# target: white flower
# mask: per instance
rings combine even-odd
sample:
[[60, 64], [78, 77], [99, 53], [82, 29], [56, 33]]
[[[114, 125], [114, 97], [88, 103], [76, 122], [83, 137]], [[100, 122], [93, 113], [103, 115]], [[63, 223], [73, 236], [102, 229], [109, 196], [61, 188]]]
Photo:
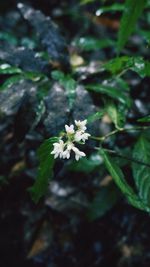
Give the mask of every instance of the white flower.
[[72, 149], [75, 153], [75, 158], [77, 161], [82, 157], [86, 156], [86, 154], [85, 153], [81, 151], [77, 148], [75, 147], [76, 146], [72, 147]]
[[56, 159], [58, 157], [62, 158], [63, 156], [64, 149], [65, 143], [64, 144], [63, 140], [58, 140], [60, 141], [53, 144], [54, 148], [52, 152], [50, 153], [53, 154], [54, 154], [54, 158]]
[[79, 121], [75, 120], [75, 124], [78, 128], [79, 131], [84, 131], [88, 128], [85, 126], [87, 124], [87, 120], [82, 121], [78, 120]]
[[67, 134], [70, 134], [68, 135], [73, 134], [75, 133], [74, 129], [74, 125], [69, 125], [71, 126], [65, 125], [65, 127]]
[[70, 155], [72, 147], [74, 147], [74, 144], [72, 142], [68, 142], [67, 144], [67, 148], [66, 149], [63, 153], [63, 155], [62, 155], [65, 160], [65, 158], [69, 159], [70, 157]]
[[88, 139], [90, 135], [89, 133], [84, 133], [81, 135], [81, 139], [84, 143], [87, 139], [88, 141]]
[[78, 161], [81, 157], [83, 157], [87, 155], [85, 153], [81, 151], [77, 148], [75, 146], [72, 142], [68, 142], [67, 147], [67, 149], [63, 152], [63, 156], [64, 160], [65, 158], [69, 159], [70, 157], [71, 150], [74, 151], [75, 155], [75, 159]]
[[85, 142], [87, 139], [88, 141], [88, 137], [91, 135], [89, 133], [85, 133], [81, 131], [77, 131], [75, 134], [74, 139], [76, 142], [80, 142], [81, 141]]
[[75, 145], [75, 142], [78, 142], [77, 143], [81, 141], [84, 142], [89, 138], [90, 134], [85, 132], [87, 120], [82, 121], [78, 120], [77, 122], [75, 119], [75, 123], [76, 129], [74, 129], [74, 125], [72, 123], [70, 126], [66, 125], [65, 126], [66, 133], [62, 135], [65, 137], [65, 143], [62, 139], [62, 138], [57, 142], [53, 144], [54, 147], [52, 152], [50, 153], [53, 154], [55, 159], [58, 157], [61, 158], [65, 159], [65, 158], [69, 159], [70, 157], [71, 152], [72, 150], [75, 154], [75, 158], [77, 161], [81, 158], [86, 156], [86, 154], [78, 149]]
[[76, 142], [80, 142], [82, 138], [82, 131], [76, 131], [75, 136], [74, 134], [74, 139]]

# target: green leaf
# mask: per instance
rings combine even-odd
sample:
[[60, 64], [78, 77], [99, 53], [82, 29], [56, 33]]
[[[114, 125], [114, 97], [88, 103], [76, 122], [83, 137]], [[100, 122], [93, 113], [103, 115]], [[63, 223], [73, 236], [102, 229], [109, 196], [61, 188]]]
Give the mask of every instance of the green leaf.
[[59, 71], [52, 71], [51, 75], [53, 79], [59, 81], [59, 82], [65, 89], [66, 90], [69, 102], [70, 109], [73, 105], [75, 100], [76, 93], [76, 89], [77, 83], [69, 74], [67, 75], [66, 76], [63, 72]]
[[94, 199], [91, 204], [87, 215], [90, 220], [94, 220], [101, 217], [113, 207], [116, 203], [120, 196], [119, 192], [116, 186], [112, 183], [107, 186], [105, 186], [101, 187], [99, 191], [94, 198]]
[[129, 37], [132, 33], [135, 27], [136, 23], [142, 12], [145, 6], [147, 1], [145, 0], [126, 0], [124, 12], [121, 19], [120, 29], [118, 34], [118, 38], [117, 49], [119, 53], [121, 50], [125, 45]]
[[142, 57], [135, 57], [137, 58], [133, 58], [133, 66], [131, 66], [131, 70], [135, 71], [137, 73], [142, 77], [140, 78], [149, 77], [150, 77], [150, 63], [149, 61], [145, 61]]
[[150, 75], [150, 62], [145, 60], [141, 57], [137, 57], [121, 56], [123, 57], [118, 57], [109, 61], [103, 66], [106, 70], [110, 71], [113, 75], [120, 74], [121, 72], [123, 73], [128, 70], [130, 70], [134, 71], [143, 78], [147, 76], [148, 78]]
[[123, 4], [115, 3], [109, 6], [105, 6], [100, 8], [96, 10], [96, 15], [99, 16], [106, 12], [123, 11], [124, 9], [124, 5]]
[[101, 39], [101, 40], [94, 38], [90, 36], [85, 36], [87, 37], [81, 37], [73, 41], [73, 46], [75, 46], [84, 51], [92, 51], [105, 48], [107, 47], [114, 46], [114, 41], [113, 41], [109, 39]]
[[[150, 206], [150, 168], [142, 164], [133, 163], [132, 166], [134, 179], [141, 198], [146, 204]], [[144, 136], [140, 136], [140, 137], [135, 145], [133, 152], [133, 158], [134, 158], [139, 161], [149, 164], [150, 164], [150, 141]]]
[[42, 73], [29, 71], [30, 72], [23, 72], [23, 75], [25, 79], [28, 79], [34, 81], [32, 82], [37, 82], [45, 78], [46, 79], [48, 78], [43, 74]]
[[147, 116], [139, 119], [138, 118], [138, 122], [145, 122], [143, 123], [147, 122], [146, 123], [149, 122], [150, 122], [150, 115]]
[[59, 81], [63, 81], [63, 80], [65, 76], [63, 72], [56, 70], [51, 72], [51, 77], [55, 80]]
[[125, 121], [125, 113], [119, 111], [116, 106], [112, 101], [109, 101], [107, 104], [105, 110], [106, 108], [106, 111], [114, 124], [116, 128], [120, 130], [124, 125]]
[[80, 0], [80, 4], [83, 5], [94, 2], [96, 0]]
[[0, 92], [1, 90], [5, 90], [10, 86], [11, 86], [15, 83], [16, 83], [21, 80], [23, 80], [23, 76], [18, 74], [19, 75], [14, 75], [6, 80], [0, 87]]
[[95, 122], [93, 121], [99, 120], [103, 117], [104, 113], [104, 109], [103, 111], [99, 111], [91, 115], [87, 118], [87, 122], [90, 123]]
[[22, 73], [21, 69], [20, 69], [16, 67], [11, 66], [8, 64], [1, 64], [0, 67], [0, 74], [16, 74], [20, 73], [18, 74]]
[[94, 91], [98, 93], [104, 94], [111, 97], [112, 98], [119, 101], [123, 104], [128, 106], [129, 108], [131, 104], [131, 101], [129, 97], [125, 94], [126, 93], [116, 88], [109, 85], [105, 85], [99, 84], [100, 85], [94, 84], [90, 84], [84, 87], [87, 88], [85, 89], [92, 91]]
[[53, 172], [54, 160], [54, 156], [50, 154], [53, 149], [53, 143], [57, 142], [58, 140], [58, 138], [57, 137], [53, 137], [44, 141], [41, 145], [38, 150], [39, 165], [38, 174], [36, 180], [34, 184], [29, 190], [31, 194], [32, 198], [35, 203], [37, 203], [42, 196], [47, 192], [49, 180], [52, 178]]
[[118, 165], [116, 165], [116, 164], [110, 157], [105, 150], [101, 148], [100, 153], [102, 156], [104, 160], [104, 162], [106, 166], [112, 177], [116, 183], [123, 193], [127, 194], [128, 195], [132, 195], [130, 196], [134, 195], [134, 191], [133, 190], [127, 183], [125, 179], [122, 171]]
[[105, 165], [107, 169], [117, 185], [125, 196], [126, 196], [129, 203], [133, 206], [139, 209], [144, 210], [149, 212], [150, 211], [150, 207], [143, 202], [140, 198], [134, 191], [131, 186], [127, 183], [124, 177], [124, 175], [122, 171], [119, 166], [115, 163], [113, 159], [110, 158], [110, 157], [105, 150], [101, 148], [100, 153], [102, 156], [104, 160]]
[[111, 72], [113, 74], [117, 74], [123, 71], [124, 71], [133, 65], [133, 59], [131, 57], [127, 56], [123, 56], [119, 57], [112, 59], [106, 63], [105, 63], [103, 67], [107, 70]]

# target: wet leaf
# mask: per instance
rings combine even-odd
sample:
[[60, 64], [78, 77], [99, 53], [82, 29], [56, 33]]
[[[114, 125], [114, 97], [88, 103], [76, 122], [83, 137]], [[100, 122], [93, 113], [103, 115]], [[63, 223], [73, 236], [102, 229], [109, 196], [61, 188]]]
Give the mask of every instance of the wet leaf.
[[109, 96], [114, 99], [119, 101], [123, 104], [127, 105], [129, 108], [131, 104], [131, 100], [130, 99], [125, 93], [120, 90], [109, 85], [95, 84], [91, 84], [87, 86], [86, 85], [86, 89], [92, 91], [103, 94]]
[[143, 78], [147, 76], [148, 78], [150, 75], [150, 62], [145, 60], [141, 57], [135, 57], [121, 56], [123, 57], [118, 57], [114, 59], [113, 59], [106, 63], [103, 67], [105, 68], [113, 74], [118, 74], [122, 72], [123, 73], [128, 70], [130, 70], [134, 71]]
[[1, 64], [0, 67], [0, 74], [17, 74], [22, 73], [21, 69], [20, 69], [16, 67], [11, 66], [8, 64]]
[[22, 75], [15, 75], [11, 77], [6, 80], [0, 87], [0, 91], [3, 90], [9, 89], [7, 88], [10, 87], [17, 82], [23, 80], [23, 79]]
[[38, 150], [39, 165], [38, 174], [36, 180], [34, 184], [29, 190], [31, 194], [31, 196], [34, 202], [37, 203], [42, 196], [47, 192], [49, 180], [52, 178], [53, 172], [54, 160], [54, 156], [50, 154], [53, 149], [53, 143], [58, 141], [58, 139], [57, 137], [53, 137], [44, 141]]
[[109, 6], [105, 6], [100, 8], [96, 10], [96, 15], [99, 16], [104, 13], [107, 12], [112, 12], [123, 11], [124, 9], [124, 5], [119, 3], [115, 3]]

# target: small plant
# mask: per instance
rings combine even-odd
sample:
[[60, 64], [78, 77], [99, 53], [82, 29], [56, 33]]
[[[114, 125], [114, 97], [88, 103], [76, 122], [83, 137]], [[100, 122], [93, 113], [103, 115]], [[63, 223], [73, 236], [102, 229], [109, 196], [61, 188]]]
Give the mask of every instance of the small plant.
[[[132, 100], [129, 94], [129, 88], [127, 83], [123, 76], [126, 73], [131, 70], [137, 73], [142, 78], [150, 75], [150, 63], [139, 56], [132, 57], [128, 56], [119, 56], [119, 54], [126, 44], [129, 37], [134, 30], [137, 21], [142, 13], [143, 9], [147, 6], [147, 2], [142, 0], [135, 1], [127, 0], [125, 3], [125, 11], [122, 5], [113, 5], [102, 9], [96, 14], [100, 14], [103, 12], [118, 10], [124, 11], [122, 17], [118, 36], [117, 49], [118, 57], [109, 61], [99, 69], [100, 73], [103, 70], [111, 73], [112, 78], [97, 84], [90, 83], [85, 86], [86, 90], [102, 95], [103, 105], [103, 110], [99, 111], [83, 121], [76, 121], [69, 126], [65, 124], [65, 132], [60, 133], [60, 137], [56, 137], [54, 143], [52, 137], [45, 142], [45, 147], [42, 145], [39, 151], [39, 155], [41, 150], [43, 154], [43, 147], [49, 158], [53, 157], [54, 161], [56, 158], [65, 159], [70, 159], [72, 153], [74, 153], [76, 161], [86, 157], [85, 152], [79, 150], [75, 145], [84, 145], [89, 138], [98, 141], [100, 146], [93, 147], [93, 151], [96, 150], [102, 158], [106, 168], [119, 188], [126, 197], [130, 204], [137, 208], [150, 212], [150, 178], [149, 174], [150, 162], [150, 155], [149, 150], [150, 146], [149, 133], [149, 125], [141, 125], [141, 123], [149, 123], [149, 115], [136, 121], [134, 126], [126, 127], [126, 116], [132, 106]], [[102, 118], [106, 113], [109, 117], [114, 125], [114, 129], [104, 136], [92, 136], [86, 132], [86, 124]], [[121, 151], [121, 149], [114, 150], [107, 148], [107, 140], [116, 140], [118, 135], [125, 133], [134, 133], [137, 140], [133, 146], [129, 148], [129, 155]], [[73, 104], [77, 82], [69, 74], [68, 76], [59, 71], [52, 72], [52, 77], [60, 82], [66, 88], [67, 92], [71, 92], [71, 108]], [[101, 43], [92, 38], [92, 46], [88, 38], [84, 38], [84, 47], [83, 44], [83, 37], [81, 42], [76, 40], [76, 44], [86, 51], [94, 50], [96, 46], [100, 47]], [[135, 182], [135, 188], [131, 187], [124, 175], [122, 168], [125, 165], [120, 164], [122, 158], [132, 171], [132, 178]], [[32, 189], [35, 195], [35, 199], [38, 200], [40, 196], [44, 194], [44, 190], [39, 196], [41, 182], [38, 184], [38, 179]], [[48, 182], [49, 176], [46, 172], [42, 177]], [[47, 152], [46, 143], [47, 145], [51, 144], [49, 152]], [[45, 163], [41, 162], [40, 173]], [[82, 1], [83, 6], [87, 2]], [[53, 159], [51, 164], [54, 164]], [[114, 86], [111, 84], [117, 84]]]

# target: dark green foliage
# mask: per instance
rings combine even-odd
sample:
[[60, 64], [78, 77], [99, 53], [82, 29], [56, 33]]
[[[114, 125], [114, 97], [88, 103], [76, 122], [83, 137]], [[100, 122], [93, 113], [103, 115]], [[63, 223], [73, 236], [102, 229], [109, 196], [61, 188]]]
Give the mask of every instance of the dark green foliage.
[[18, 67], [13, 67], [8, 64], [1, 64], [0, 67], [0, 74], [16, 74], [20, 73], [18, 74], [22, 73], [21, 69], [17, 68]]
[[73, 45], [79, 48], [83, 51], [92, 51], [104, 48], [113, 46], [116, 43], [114, 42], [110, 39], [101, 39], [103, 40], [93, 38], [89, 36], [87, 37], [82, 37], [78, 39], [76, 39], [73, 43]]
[[120, 31], [119, 29], [117, 48], [119, 53], [121, 50], [125, 45], [127, 41], [134, 29], [137, 21], [141, 14], [146, 4], [147, 0], [126, 0], [124, 12], [121, 20]]
[[131, 104], [131, 99], [127, 96], [125, 92], [122, 91], [117, 88], [113, 87], [109, 85], [97, 84], [89, 84], [91, 85], [87, 85], [86, 88], [87, 90], [94, 91], [94, 92], [103, 94], [111, 97], [111, 98], [116, 100], [120, 102], [124, 105], [127, 105], [129, 108]]
[[118, 57], [111, 60], [107, 62], [104, 66], [104, 68], [105, 68], [113, 74], [115, 75], [121, 73], [121, 72], [125, 73], [126, 71], [131, 70], [135, 72], [140, 76], [143, 78], [146, 76], [149, 77], [150, 75], [150, 62], [145, 60], [141, 57], [137, 56], [138, 57], [121, 56], [123, 57]]
[[150, 206], [148, 202], [143, 201], [143, 200], [139, 194], [139, 197], [132, 188], [126, 181], [123, 173], [119, 166], [115, 163], [113, 159], [111, 159], [111, 158], [103, 148], [102, 150], [101, 148], [100, 153], [103, 157], [105, 165], [115, 182], [122, 192], [126, 197], [129, 203], [135, 207], [148, 212], [150, 211]]
[[147, 116], [137, 120], [139, 121], [137, 122], [150, 122], [150, 115]]
[[[148, 205], [150, 205], [150, 167], [140, 164], [132, 163], [133, 175], [136, 185], [137, 189], [139, 192], [139, 194], [144, 203], [145, 203]], [[133, 157], [138, 160], [145, 163], [146, 164], [150, 164], [150, 141], [143, 135], [142, 137], [141, 135], [135, 145], [133, 152]]]
[[33, 199], [36, 204], [42, 196], [44, 196], [48, 189], [48, 184], [53, 175], [54, 157], [55, 156], [51, 155], [51, 151], [53, 150], [53, 143], [57, 142], [58, 138], [57, 137], [53, 137], [44, 141], [44, 142], [39, 148], [37, 153], [38, 155], [39, 163], [39, 167], [37, 176], [36, 180], [34, 184], [29, 190], [31, 193], [32, 199]]

